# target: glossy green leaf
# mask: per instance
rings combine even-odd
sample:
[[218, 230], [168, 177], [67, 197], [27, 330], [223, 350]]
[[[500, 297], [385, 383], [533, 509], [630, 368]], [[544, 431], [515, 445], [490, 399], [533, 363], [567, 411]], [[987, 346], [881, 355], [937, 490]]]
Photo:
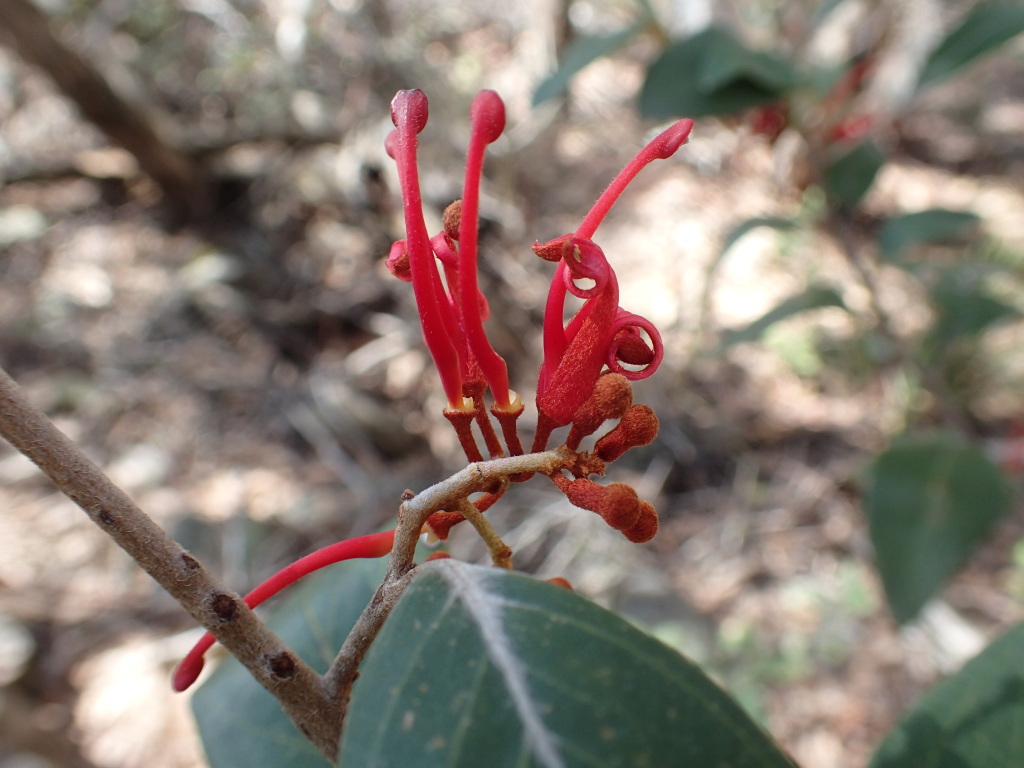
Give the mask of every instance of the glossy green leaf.
[[848, 209], [855, 207], [869, 190], [885, 160], [885, 156], [875, 142], [869, 140], [859, 144], [826, 167], [824, 178], [825, 188], [830, 197], [843, 208]]
[[599, 36], [586, 36], [575, 39], [567, 48], [563, 58], [557, 69], [538, 86], [532, 98], [535, 106], [546, 100], [559, 95], [566, 89], [571, 78], [582, 69], [597, 59], [610, 55], [630, 42], [643, 28], [643, 24], [638, 24], [612, 34]]
[[931, 54], [921, 74], [919, 85], [935, 83], [950, 76], [979, 57], [997, 48], [1024, 31], [1024, 6], [1005, 2], [982, 2], [967, 12], [961, 22], [937, 47]]
[[1024, 765], [1024, 624], [1019, 624], [992, 643], [959, 672], [943, 681], [923, 697], [899, 725], [889, 733], [869, 764], [869, 768], [987, 768]]
[[793, 765], [747, 715], [695, 665], [617, 616], [564, 589], [517, 574], [450, 561], [434, 562], [408, 589], [369, 652], [354, 688], [338, 766], [366, 768], [532, 768], [605, 768], [641, 766], [729, 766], [733, 768], [781, 768]]
[[890, 260], [894, 259], [911, 246], [927, 243], [940, 243], [960, 239], [976, 231], [980, 223], [980, 218], [972, 212], [951, 210], [942, 208], [933, 208], [892, 217], [884, 223], [879, 233], [879, 246], [883, 256]]
[[758, 340], [773, 325], [781, 321], [810, 310], [828, 307], [846, 307], [841, 297], [834, 289], [821, 286], [811, 286], [801, 293], [787, 299], [756, 320], [741, 329], [725, 331], [721, 345], [725, 348], [736, 344]]
[[[297, 731], [276, 700], [256, 682], [239, 662], [228, 656], [193, 696], [192, 707], [211, 768], [237, 768], [241, 766], [272, 766], [276, 768], [306, 768], [327, 763], [314, 746]], [[340, 563], [308, 577], [282, 596], [267, 620], [268, 625], [309, 664], [322, 673], [327, 669], [362, 610], [370, 600], [384, 576], [386, 561], [382, 559]]]
[[901, 623], [911, 620], [984, 538], [1009, 508], [1011, 491], [1001, 472], [979, 447], [953, 433], [902, 436], [876, 459], [869, 472], [864, 502], [878, 569], [892, 614]]
[[647, 117], [662, 118], [681, 116], [696, 118], [701, 116], [726, 114], [778, 100], [784, 92], [795, 85], [797, 78], [789, 62], [767, 53], [748, 49], [722, 28], [711, 27], [690, 38], [670, 44], [649, 68], [639, 99], [641, 113]]

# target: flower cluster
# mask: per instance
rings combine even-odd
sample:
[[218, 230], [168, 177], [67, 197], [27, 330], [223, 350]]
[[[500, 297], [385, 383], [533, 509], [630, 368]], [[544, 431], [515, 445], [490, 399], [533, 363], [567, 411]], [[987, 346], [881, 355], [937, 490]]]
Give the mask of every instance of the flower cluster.
[[[617, 276], [592, 236], [626, 186], [651, 161], [670, 157], [687, 140], [693, 123], [685, 119], [675, 123], [643, 148], [612, 182], [574, 232], [532, 247], [540, 258], [557, 264], [545, 308], [543, 335], [544, 358], [537, 384], [538, 425], [531, 450], [544, 451], [555, 429], [572, 425], [564, 447], [577, 453], [583, 438], [596, 432], [606, 420], [620, 420], [610, 432], [597, 440], [593, 452], [580, 452], [567, 477], [561, 469], [550, 478], [576, 506], [595, 511], [632, 541], [647, 541], [657, 531], [657, 514], [628, 487], [618, 483], [603, 487], [589, 479], [631, 447], [650, 443], [657, 431], [657, 418], [649, 407], [632, 404], [630, 381], [652, 375], [664, 356], [659, 332], [649, 321], [620, 307]], [[479, 193], [485, 147], [498, 139], [505, 126], [505, 108], [495, 91], [480, 91], [470, 109], [471, 128], [462, 198], [445, 211], [442, 231], [431, 237], [424, 221], [417, 163], [418, 138], [428, 120], [428, 98], [419, 90], [399, 91], [392, 103], [393, 130], [387, 141], [388, 152], [397, 163], [407, 238], [394, 243], [386, 263], [394, 275], [412, 283], [426, 345], [434, 359], [448, 403], [446, 413], [470, 462], [483, 459], [472, 428], [476, 423], [491, 459], [505, 454], [482, 400], [488, 388], [494, 401], [490, 411], [499, 426], [510, 456], [523, 453], [516, 422], [524, 407], [519, 397], [510, 389], [506, 364], [489, 343], [483, 326], [489, 310], [476, 282]], [[448, 511], [433, 515], [427, 525], [442, 539], [464, 515]], [[503, 491], [504, 487], [474, 502], [479, 512], [488, 508]], [[583, 304], [566, 324], [566, 302], [570, 293]]]
[[[545, 308], [543, 336], [544, 358], [537, 385], [538, 422], [531, 453], [544, 452], [555, 429], [570, 426], [555, 469], [545, 473], [574, 505], [594, 512], [633, 543], [651, 540], [659, 526], [655, 508], [624, 483], [601, 485], [591, 479], [631, 448], [649, 443], [658, 431], [658, 420], [650, 407], [634, 404], [630, 381], [652, 375], [663, 358], [663, 346], [657, 330], [648, 320], [620, 308], [617, 276], [592, 236], [622, 191], [644, 166], [656, 159], [669, 157], [687, 140], [693, 121], [681, 119], [646, 145], [605, 190], [575, 232], [532, 246], [538, 257], [557, 264]], [[498, 139], [505, 127], [505, 106], [495, 91], [480, 91], [470, 109], [471, 130], [462, 198], [445, 209], [442, 231], [432, 237], [425, 226], [417, 165], [418, 137], [428, 122], [428, 101], [420, 90], [402, 90], [392, 100], [393, 130], [385, 146], [397, 164], [407, 237], [393, 244], [386, 265], [395, 276], [412, 284], [425, 342], [438, 370], [447, 401], [446, 414], [470, 463], [484, 460], [473, 429], [476, 425], [490, 458], [524, 455], [517, 425], [525, 406], [510, 387], [506, 363], [489, 343], [484, 327], [489, 308], [478, 287], [477, 270], [479, 192], [486, 147]], [[297, 560], [245, 596], [246, 605], [254, 607], [309, 573], [342, 560], [384, 556], [392, 550], [396, 530], [335, 543]], [[481, 516], [513, 482], [529, 478], [525, 471], [504, 480], [472, 502], [465, 498], [454, 508], [437, 510], [426, 519], [425, 529], [444, 540], [454, 524], [470, 519], [488, 544], [496, 564], [511, 565], [511, 553]], [[207, 632], [177, 667], [172, 680], [175, 690], [187, 689], [202, 671], [204, 654], [216, 640]], [[617, 422], [586, 451], [580, 450], [583, 439], [596, 434], [608, 420]], [[565, 305], [570, 293], [583, 304], [566, 324]], [[489, 389], [493, 403], [488, 414], [483, 397]]]

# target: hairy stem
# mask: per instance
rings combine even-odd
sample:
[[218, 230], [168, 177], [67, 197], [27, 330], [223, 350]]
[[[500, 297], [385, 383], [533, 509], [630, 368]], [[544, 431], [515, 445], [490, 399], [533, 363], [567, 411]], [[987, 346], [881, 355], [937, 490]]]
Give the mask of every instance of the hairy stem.
[[576, 455], [563, 448], [554, 450], [473, 463], [454, 475], [414, 496], [408, 491], [399, 511], [399, 519], [386, 577], [346, 640], [325, 677], [327, 690], [346, 709], [360, 663], [396, 603], [414, 576], [414, 559], [417, 542], [427, 518], [435, 512], [450, 509], [459, 510], [471, 494], [489, 490], [521, 473], [550, 473], [570, 466]]

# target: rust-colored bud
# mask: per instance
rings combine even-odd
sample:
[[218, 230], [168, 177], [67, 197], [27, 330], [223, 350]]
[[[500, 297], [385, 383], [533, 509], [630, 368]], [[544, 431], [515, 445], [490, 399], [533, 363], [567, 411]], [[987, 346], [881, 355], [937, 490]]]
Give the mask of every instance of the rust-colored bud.
[[393, 243], [386, 261], [386, 265], [389, 271], [396, 277], [405, 282], [412, 282], [412, 275], [407, 244], [405, 240], [400, 240]]
[[438, 539], [445, 540], [448, 538], [451, 528], [465, 519], [461, 513], [453, 512], [436, 512], [428, 517], [425, 525]]
[[531, 248], [537, 256], [546, 261], [553, 262], [557, 262], [562, 259], [566, 242], [573, 238], [573, 234], [567, 234], [544, 243], [536, 242]]
[[628, 365], [643, 366], [650, 365], [655, 358], [655, 352], [639, 334], [620, 334], [616, 341], [615, 353], [618, 360]]
[[639, 504], [639, 515], [636, 522], [630, 527], [622, 531], [623, 535], [633, 543], [642, 543], [652, 540], [659, 528], [659, 520], [655, 508], [648, 502], [641, 500]]
[[442, 551], [435, 551], [430, 554], [426, 559], [427, 562], [446, 559], [450, 559], [451, 555], [449, 553]]
[[657, 417], [652, 409], [645, 405], [632, 405], [624, 415], [617, 426], [598, 440], [594, 451], [596, 455], [608, 462], [614, 461], [631, 448], [649, 444], [657, 434], [659, 425]]
[[457, 242], [459, 238], [459, 229], [461, 221], [461, 216], [462, 202], [461, 199], [453, 202], [446, 207], [442, 215], [443, 227], [444, 231], [450, 239]]
[[599, 377], [589, 398], [578, 408], [573, 417], [571, 430], [565, 444], [572, 450], [576, 450], [584, 437], [596, 431], [605, 420], [622, 418], [632, 404], [632, 389], [629, 380], [623, 375], [616, 373], [605, 373]]
[[613, 483], [603, 489], [604, 493], [597, 511], [606, 522], [613, 528], [617, 530], [624, 530], [631, 529], [638, 521], [641, 512], [640, 501], [635, 490], [626, 484], [618, 483]]
[[567, 589], [570, 591], [574, 591], [574, 589], [570, 582], [566, 579], [562, 577], [554, 577], [546, 580], [551, 584]]
[[583, 509], [598, 512], [602, 504], [606, 488], [588, 479], [582, 478], [570, 481], [566, 480], [565, 483], [557, 483], [572, 504]]

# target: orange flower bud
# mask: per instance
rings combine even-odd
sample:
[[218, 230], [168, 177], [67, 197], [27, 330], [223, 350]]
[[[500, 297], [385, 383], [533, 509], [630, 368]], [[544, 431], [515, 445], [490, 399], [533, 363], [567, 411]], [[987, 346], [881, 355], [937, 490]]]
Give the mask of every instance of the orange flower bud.
[[570, 481], [560, 475], [556, 477], [561, 477], [564, 483], [556, 482], [572, 504], [581, 508], [596, 512], [600, 509], [606, 488], [588, 479], [581, 478]]
[[554, 577], [547, 580], [551, 584], [573, 591], [574, 589], [570, 582], [564, 578], [560, 577]]
[[639, 504], [639, 516], [635, 523], [629, 528], [622, 531], [623, 535], [633, 543], [643, 543], [653, 539], [659, 528], [659, 521], [657, 513], [653, 506], [648, 502], [641, 500]]
[[597, 430], [605, 420], [621, 418], [632, 404], [632, 389], [629, 380], [623, 375], [616, 373], [605, 373], [599, 377], [589, 398], [578, 408], [573, 417], [571, 430], [565, 444], [572, 450], [576, 450], [583, 438]]
[[613, 483], [603, 489], [604, 493], [601, 502], [597, 511], [609, 526], [617, 530], [624, 530], [631, 529], [638, 521], [641, 514], [640, 501], [635, 490], [626, 484], [618, 483]]
[[608, 462], [614, 461], [631, 448], [649, 444], [657, 435], [659, 423], [654, 411], [647, 405], [634, 405], [629, 408], [615, 428], [600, 438], [595, 445], [595, 454]]

